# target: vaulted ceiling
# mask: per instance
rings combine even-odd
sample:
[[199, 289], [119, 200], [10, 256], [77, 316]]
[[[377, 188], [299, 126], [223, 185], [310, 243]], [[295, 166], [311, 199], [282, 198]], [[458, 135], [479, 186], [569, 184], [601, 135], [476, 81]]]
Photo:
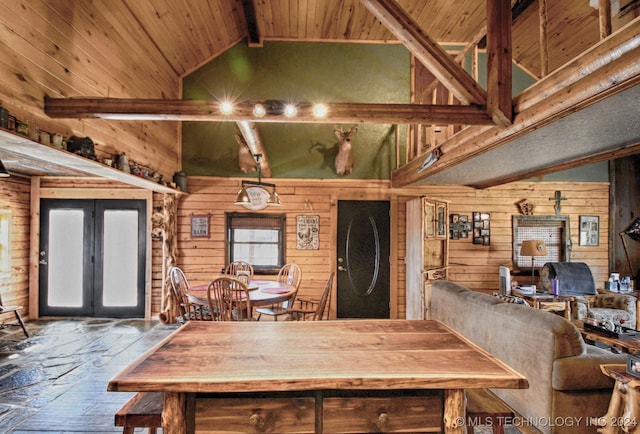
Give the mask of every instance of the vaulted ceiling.
[[[640, 47], [638, 0], [605, 0], [511, 0], [512, 28], [510, 49], [514, 63], [541, 83], [535, 92], [543, 95], [515, 98], [513, 125], [468, 127], [464, 137], [442, 146], [444, 153], [440, 161], [426, 171], [418, 171], [424, 157], [409, 162], [393, 173], [392, 180], [398, 186], [419, 183], [449, 183], [485, 186], [619, 156], [620, 148], [634, 154], [640, 139], [638, 108], [640, 72], [630, 57], [638, 60]], [[155, 0], [151, 2], [134, 0], [104, 1], [91, 2], [47, 2], [50, 10], [61, 15], [74, 16], [72, 8], [82, 9], [81, 17], [91, 16], [92, 27], [78, 22], [76, 30], [86, 28], [107, 41], [105, 48], [119, 53], [113, 67], [131, 67], [130, 74], [160, 83], [181, 78], [243, 40], [257, 48], [265, 41], [309, 41], [407, 43], [397, 39], [403, 25], [393, 29], [371, 10], [371, 4], [378, 5], [378, 0]], [[396, 4], [428, 38], [442, 45], [450, 44], [485, 47], [487, 31], [487, 2], [482, 0], [380, 0], [384, 4]], [[547, 100], [564, 92], [571, 96], [571, 83], [583, 78], [590, 79], [582, 99], [570, 103]], [[624, 26], [628, 29], [620, 40], [605, 44], [602, 40], [610, 32], [615, 33]], [[153, 67], [137, 64], [136, 59], [152, 59]], [[521, 158], [528, 151], [537, 153], [537, 159]], [[95, 97], [77, 92], [68, 97]], [[108, 95], [118, 97], [118, 89], [109, 89]], [[545, 113], [538, 120], [535, 110]], [[625, 77], [616, 77], [621, 67]], [[590, 52], [585, 60], [575, 61]], [[591, 122], [595, 116], [602, 122]]]

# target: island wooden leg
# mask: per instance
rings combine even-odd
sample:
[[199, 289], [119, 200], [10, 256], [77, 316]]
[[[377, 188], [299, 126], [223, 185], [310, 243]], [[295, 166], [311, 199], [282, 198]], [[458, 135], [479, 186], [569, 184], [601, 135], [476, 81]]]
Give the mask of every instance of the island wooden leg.
[[640, 424], [640, 379], [632, 376], [625, 372], [625, 365], [601, 365], [602, 373], [616, 380], [613, 390], [609, 406], [606, 415], [598, 419], [598, 427], [597, 432], [601, 434], [615, 434], [621, 432], [632, 434], [640, 432], [638, 428]]
[[464, 434], [465, 430], [466, 414], [465, 416], [466, 400], [465, 389], [444, 389], [444, 434]]
[[165, 392], [164, 405], [162, 415], [162, 428], [164, 434], [186, 434], [187, 430], [185, 395], [184, 393]]

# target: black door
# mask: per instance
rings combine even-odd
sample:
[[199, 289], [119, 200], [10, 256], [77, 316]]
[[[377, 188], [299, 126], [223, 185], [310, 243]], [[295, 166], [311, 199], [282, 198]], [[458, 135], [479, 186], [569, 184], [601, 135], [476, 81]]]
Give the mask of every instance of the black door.
[[337, 277], [337, 318], [389, 318], [390, 306], [389, 276], [390, 272], [389, 254], [390, 248], [390, 205], [388, 201], [338, 201], [338, 212], [337, 259], [338, 266]]
[[146, 202], [142, 200], [74, 200], [42, 199], [41, 206], [39, 269], [39, 311], [41, 316], [137, 317], [144, 317], [146, 246]]

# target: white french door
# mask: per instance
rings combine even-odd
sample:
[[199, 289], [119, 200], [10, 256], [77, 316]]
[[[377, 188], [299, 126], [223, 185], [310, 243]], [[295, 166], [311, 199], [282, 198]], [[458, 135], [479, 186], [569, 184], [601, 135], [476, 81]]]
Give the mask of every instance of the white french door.
[[41, 226], [39, 268], [39, 316], [137, 317], [144, 317], [144, 293], [146, 254], [146, 204], [144, 200], [72, 200], [42, 199], [41, 204]]

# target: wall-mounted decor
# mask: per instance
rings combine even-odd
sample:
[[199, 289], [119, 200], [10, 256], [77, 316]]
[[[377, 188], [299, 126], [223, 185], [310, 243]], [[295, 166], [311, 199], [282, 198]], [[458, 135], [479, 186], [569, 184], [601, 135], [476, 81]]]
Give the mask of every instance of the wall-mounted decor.
[[296, 249], [301, 250], [319, 250], [319, 216], [315, 215], [311, 216], [307, 215], [297, 215], [297, 227], [296, 232], [297, 234]]
[[191, 238], [210, 238], [210, 214], [202, 214], [198, 215], [194, 214], [191, 214]]
[[487, 246], [490, 245], [490, 213], [472, 212], [473, 220], [473, 244], [479, 244]]
[[519, 210], [520, 214], [525, 215], [533, 215], [533, 211], [535, 207], [535, 205], [527, 199], [526, 198], [516, 203], [516, 204]]
[[450, 214], [450, 221], [449, 225], [450, 239], [468, 238], [471, 230], [471, 224], [469, 221], [468, 215]]
[[599, 246], [599, 216], [580, 216], [580, 229], [579, 246]]

